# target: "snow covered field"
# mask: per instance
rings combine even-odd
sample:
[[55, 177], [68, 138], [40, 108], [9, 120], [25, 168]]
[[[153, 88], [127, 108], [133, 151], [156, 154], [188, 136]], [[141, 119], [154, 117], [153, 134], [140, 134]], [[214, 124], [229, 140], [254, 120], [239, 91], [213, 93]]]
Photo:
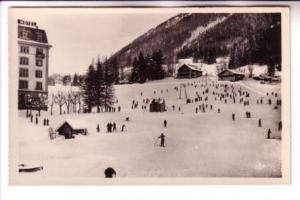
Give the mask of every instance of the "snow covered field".
[[[118, 85], [114, 87], [118, 103], [121, 107], [121, 112], [59, 115], [58, 106], [55, 107], [54, 115], [50, 116], [49, 112], [42, 112], [39, 125], [30, 122], [25, 116], [25, 111], [19, 111], [20, 156], [20, 163], [45, 167], [42, 171], [31, 173], [21, 173], [20, 176], [51, 178], [56, 177], [104, 177], [104, 170], [108, 167], [113, 167], [117, 173], [117, 177], [281, 177], [281, 134], [277, 129], [277, 125], [281, 118], [281, 109], [274, 109], [276, 99], [280, 98], [280, 86], [272, 85], [262, 87], [256, 82], [237, 83], [223, 82], [246, 91], [250, 93], [250, 106], [245, 106], [238, 101], [234, 104], [229, 99], [227, 103], [214, 99], [212, 86], [209, 91], [207, 105], [214, 105], [212, 110], [208, 107], [205, 113], [201, 111], [195, 114], [195, 108], [205, 102], [196, 102], [187, 104], [185, 99], [179, 99], [179, 92], [173, 88], [181, 83], [195, 82], [193, 86], [187, 86], [188, 98], [195, 98], [195, 92], [198, 91], [200, 95], [204, 89], [200, 88], [200, 84], [206, 84], [206, 79], [202, 78], [189, 80], [168, 78], [164, 80], [151, 82], [144, 84]], [[48, 135], [48, 127], [42, 125], [42, 120], [45, 117], [49, 118], [51, 128], [56, 129], [65, 119], [80, 118], [88, 124], [88, 136], [76, 135], [74, 139], [65, 140], [62, 135], [51, 141]], [[147, 111], [141, 109], [142, 99], [147, 97], [152, 98], [160, 97], [166, 99], [167, 111], [162, 113], [152, 113], [148, 111], [149, 105], [147, 105]], [[107, 122], [116, 122], [118, 131], [111, 133], [106, 133], [106, 126]], [[157, 146], [157, 137], [163, 132], [166, 136], [166, 148]], [[267, 105], [266, 91], [279, 93], [278, 98], [272, 97], [272, 105]], [[53, 86], [49, 88], [50, 93], [60, 90], [67, 91], [70, 87]], [[132, 100], [136, 100], [140, 103], [137, 109], [131, 109]], [[266, 139], [267, 129], [271, 128], [273, 139]], [[245, 111], [251, 111], [251, 119], [245, 118]], [[126, 132], [120, 132], [122, 123], [126, 125]], [[162, 126], [164, 118], [168, 121], [167, 129]], [[264, 104], [257, 104], [257, 99], [264, 98]], [[262, 118], [262, 127], [258, 127], [258, 118]], [[95, 130], [98, 122], [100, 126], [100, 134]], [[235, 121], [231, 120], [232, 112], [237, 116]], [[130, 121], [125, 121], [126, 117], [130, 117]], [[216, 112], [219, 107], [222, 113]], [[72, 90], [79, 89], [72, 86]], [[221, 88], [214, 90], [221, 92]], [[172, 104], [176, 109], [172, 111]], [[182, 108], [178, 112], [178, 106]]]

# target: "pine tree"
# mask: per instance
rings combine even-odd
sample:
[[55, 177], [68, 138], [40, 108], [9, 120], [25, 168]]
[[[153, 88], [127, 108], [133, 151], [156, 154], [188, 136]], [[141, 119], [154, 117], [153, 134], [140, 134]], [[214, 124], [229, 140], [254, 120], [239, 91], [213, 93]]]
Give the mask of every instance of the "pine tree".
[[96, 64], [96, 68], [95, 87], [95, 104], [97, 107], [97, 112], [100, 112], [100, 107], [101, 107], [103, 103], [104, 87], [104, 75], [102, 65], [99, 58], [98, 59]]
[[139, 78], [139, 69], [137, 63], [137, 58], [135, 57], [133, 62], [131, 75], [130, 80], [130, 82], [134, 83], [138, 82]]
[[110, 64], [106, 61], [104, 64], [104, 77], [103, 82], [104, 86], [103, 97], [102, 105], [104, 106], [106, 112], [114, 103], [114, 94], [113, 81], [114, 83], [113, 75], [110, 68]]
[[112, 65], [113, 73], [114, 81], [115, 83], [119, 83], [119, 75], [118, 62], [116, 56], [112, 61]]
[[78, 86], [79, 85], [78, 81], [78, 77], [77, 73], [75, 73], [73, 79], [72, 85], [74, 86]]
[[137, 66], [139, 70], [137, 71], [139, 72], [138, 75], [138, 81], [139, 83], [143, 83], [146, 82], [147, 78], [147, 66], [142, 52], [140, 52], [137, 63]]
[[164, 77], [164, 72], [162, 68], [162, 54], [161, 50], [157, 50], [159, 51], [154, 51], [152, 57], [152, 58], [154, 65], [153, 70], [155, 71], [153, 72], [154, 76], [153, 79], [157, 80], [165, 78]]
[[90, 112], [92, 111], [92, 108], [95, 104], [96, 90], [95, 86], [96, 78], [96, 72], [94, 67], [93, 64], [91, 64], [88, 69], [84, 82], [84, 83], [81, 88], [82, 88], [83, 92], [82, 94], [84, 103], [87, 107], [87, 111]]

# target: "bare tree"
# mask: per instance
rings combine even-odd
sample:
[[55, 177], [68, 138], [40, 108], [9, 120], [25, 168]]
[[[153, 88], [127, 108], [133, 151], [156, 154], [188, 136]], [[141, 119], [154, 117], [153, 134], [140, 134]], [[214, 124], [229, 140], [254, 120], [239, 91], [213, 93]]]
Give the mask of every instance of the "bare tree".
[[53, 109], [55, 102], [54, 98], [54, 94], [52, 94], [50, 99], [48, 96], [48, 104], [50, 107], [50, 114], [53, 115]]
[[76, 109], [77, 105], [78, 104], [80, 99], [78, 98], [80, 98], [79, 93], [80, 92], [72, 92], [72, 98], [73, 112], [76, 113]]
[[78, 102], [79, 106], [78, 113], [82, 112], [81, 111], [81, 107], [82, 97], [82, 93], [80, 92], [78, 92]]
[[64, 92], [59, 92], [55, 95], [54, 100], [56, 104], [58, 104], [60, 111], [60, 116], [62, 113], [62, 107], [66, 102], [66, 98], [64, 94], [62, 93]]
[[67, 109], [67, 110], [68, 115], [70, 111], [70, 107], [73, 102], [73, 96], [72, 92], [68, 92], [66, 95], [66, 100], [65, 101]]

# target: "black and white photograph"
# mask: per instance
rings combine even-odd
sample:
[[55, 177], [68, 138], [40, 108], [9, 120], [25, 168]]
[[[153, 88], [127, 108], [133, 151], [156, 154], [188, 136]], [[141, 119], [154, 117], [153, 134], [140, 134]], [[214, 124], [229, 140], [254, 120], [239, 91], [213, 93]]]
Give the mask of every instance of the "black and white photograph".
[[289, 9], [285, 7], [250, 7], [130, 8], [24, 8], [9, 8], [9, 115], [9, 169], [10, 185], [58, 185], [165, 184], [267, 184], [290, 183], [290, 117]]

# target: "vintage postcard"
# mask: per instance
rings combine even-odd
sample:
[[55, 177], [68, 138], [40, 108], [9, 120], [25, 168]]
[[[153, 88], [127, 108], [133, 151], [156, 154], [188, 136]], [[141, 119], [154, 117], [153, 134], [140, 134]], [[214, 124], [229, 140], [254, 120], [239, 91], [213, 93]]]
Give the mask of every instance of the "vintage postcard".
[[9, 176], [11, 185], [82, 185], [145, 184], [290, 184], [290, 62], [289, 7], [235, 7], [117, 8], [83, 7], [74, 8], [60, 7], [10, 7], [9, 12], [9, 107], [10, 137], [9, 152]]

